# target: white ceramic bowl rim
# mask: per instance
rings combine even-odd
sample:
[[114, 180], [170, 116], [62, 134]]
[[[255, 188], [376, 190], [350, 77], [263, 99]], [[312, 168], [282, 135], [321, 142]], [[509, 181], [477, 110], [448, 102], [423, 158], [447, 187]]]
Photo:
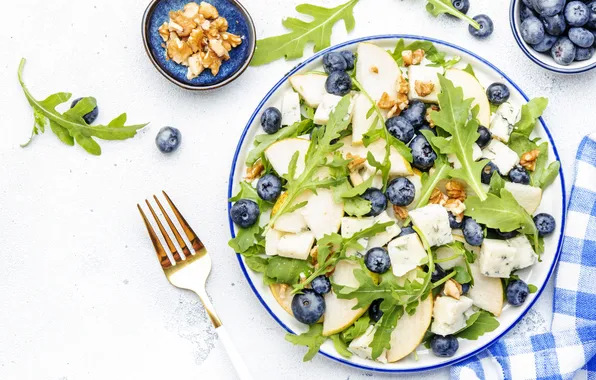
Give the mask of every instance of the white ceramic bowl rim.
[[[494, 65], [474, 53], [463, 48], [445, 41], [422, 36], [399, 34], [370, 36], [347, 41], [319, 52], [296, 66], [289, 72], [271, 89], [260, 103], [249, 120], [240, 138], [233, 160], [229, 179], [228, 194], [228, 199], [233, 196], [235, 171], [239, 156], [247, 134], [253, 123], [260, 113], [262, 108], [273, 94], [294, 74], [299, 71], [305, 66], [318, 59], [327, 52], [337, 50], [357, 43], [375, 40], [400, 39], [422, 40], [449, 47], [458, 50], [471, 56], [485, 64], [497, 72], [528, 101], [529, 99], [526, 95], [513, 81]], [[338, 362], [356, 368], [369, 371], [391, 373], [412, 373], [432, 370], [448, 366], [467, 359], [481, 352], [493, 344], [514, 327], [532, 307], [543, 291], [553, 273], [559, 258], [563, 239], [563, 234], [565, 226], [566, 206], [565, 202], [566, 198], [565, 183], [562, 168], [559, 173], [562, 195], [562, 219], [560, 225], [560, 235], [555, 254], [545, 282], [538, 290], [527, 309], [523, 311], [511, 325], [489, 342], [461, 357], [432, 366], [424, 366], [414, 369], [398, 369], [373, 367], [359, 364], [319, 351], [321, 355]], [[245, 266], [241, 255], [237, 254], [237, 258], [244, 275], [254, 293], [263, 306], [278, 324], [291, 334], [296, 333], [290, 328], [271, 310], [254, 285], [247, 271], [250, 270]], [[551, 134], [541, 117], [540, 119], [541, 125], [547, 135], [556, 159], [560, 161], [559, 155]], [[234, 224], [229, 217], [229, 224], [231, 235], [235, 238]], [[228, 215], [232, 205], [228, 201]]]

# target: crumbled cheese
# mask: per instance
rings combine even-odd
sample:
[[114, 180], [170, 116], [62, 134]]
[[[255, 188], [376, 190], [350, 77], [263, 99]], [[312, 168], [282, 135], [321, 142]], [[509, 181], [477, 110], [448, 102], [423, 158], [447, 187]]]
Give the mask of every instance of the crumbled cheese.
[[394, 220], [390, 218], [386, 211], [377, 216], [375, 219], [374, 223], [381, 223], [394, 222], [394, 224], [386, 228], [385, 232], [380, 233], [370, 238], [368, 242], [367, 249], [378, 247], [383, 247], [394, 238], [401, 232], [401, 228], [396, 224]]
[[441, 296], [436, 298], [434, 305], [433, 312], [434, 321], [431, 326], [431, 331], [435, 334], [444, 336], [453, 334], [460, 330], [466, 326], [466, 312], [473, 306], [473, 301], [469, 298], [461, 295], [459, 300], [446, 296]]
[[431, 247], [444, 245], [452, 242], [453, 238], [449, 222], [449, 219], [447, 211], [444, 207], [436, 204], [430, 204], [430, 205], [410, 211], [410, 216], [414, 226], [421, 230], [422, 233]]
[[537, 259], [537, 256], [528, 238], [524, 235], [519, 235], [511, 239], [507, 240], [508, 244], [516, 250], [515, 259], [513, 265], [514, 269], [522, 269], [530, 266], [536, 263]]
[[427, 259], [427, 253], [417, 234], [411, 234], [399, 237], [390, 242], [387, 247], [391, 262], [394, 275], [398, 277], [402, 276], [414, 269], [421, 264]]
[[281, 114], [282, 112], [282, 125], [288, 126], [301, 121], [300, 102], [300, 98], [298, 94], [292, 90], [287, 90], [283, 97], [282, 106]]
[[[369, 326], [364, 334], [356, 338], [351, 342], [349, 346], [349, 350], [353, 353], [365, 359], [372, 359], [372, 349], [370, 346], [374, 338], [375, 333], [377, 329], [374, 325]], [[378, 361], [383, 363], [387, 363], [386, 354], [386, 350], [384, 350], [377, 360]]]
[[499, 171], [502, 175], [507, 175], [513, 167], [519, 163], [519, 158], [516, 152], [510, 149], [508, 146], [497, 140], [493, 139], [486, 148], [482, 150], [482, 157], [490, 160], [498, 167]]
[[485, 239], [481, 247], [479, 258], [479, 264], [481, 273], [486, 276], [491, 277], [508, 278], [514, 268], [516, 256], [516, 249], [506, 242], [508, 241], [493, 239]]

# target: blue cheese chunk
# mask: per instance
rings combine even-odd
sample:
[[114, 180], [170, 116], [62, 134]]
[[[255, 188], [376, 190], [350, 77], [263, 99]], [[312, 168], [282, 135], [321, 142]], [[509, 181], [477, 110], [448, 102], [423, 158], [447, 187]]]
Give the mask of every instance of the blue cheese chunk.
[[394, 238], [401, 232], [401, 228], [396, 224], [394, 220], [390, 218], [386, 211], [375, 218], [375, 223], [381, 223], [394, 222], [394, 224], [386, 228], [385, 232], [378, 233], [378, 234], [370, 238], [369, 237], [367, 248], [368, 249], [384, 246]]
[[[370, 227], [374, 224], [375, 218], [371, 217], [358, 218], [354, 217], [343, 217], [341, 223], [341, 234], [342, 238], [346, 239], [352, 237], [356, 233], [360, 232]], [[356, 248], [349, 248], [346, 252], [346, 256], [350, 257], [355, 255], [359, 253], [364, 255], [368, 243], [368, 239], [359, 239], [358, 242], [364, 248], [361, 253]]]
[[491, 121], [490, 130], [494, 138], [506, 143], [508, 143], [511, 134], [515, 124], [520, 120], [520, 110], [509, 103], [503, 103], [497, 110], [493, 116]]
[[282, 125], [288, 126], [301, 121], [300, 102], [300, 98], [298, 94], [292, 90], [287, 90], [283, 97], [281, 114], [282, 112]]
[[[313, 120], [315, 124], [321, 125], [325, 125], [328, 123], [330, 115], [334, 110], [337, 105], [342, 98], [342, 97], [336, 95], [330, 94], [325, 94], [322, 99], [321, 103], [317, 109], [314, 116]], [[347, 120], [350, 120], [352, 116], [353, 102], [351, 102], [346, 117]]]
[[[369, 326], [364, 334], [354, 339], [350, 344], [348, 348], [353, 353], [364, 359], [372, 359], [372, 349], [370, 346], [373, 340], [375, 333], [377, 329], [374, 325]], [[383, 363], [387, 363], [386, 350], [384, 350], [377, 360], [378, 361]]]
[[490, 160], [499, 168], [499, 172], [503, 175], [508, 175], [511, 169], [516, 166], [519, 162], [519, 158], [516, 152], [512, 150], [506, 145], [499, 141], [495, 139], [493, 139], [486, 148], [482, 150], [482, 157]]
[[280, 256], [302, 260], [306, 260], [309, 256], [311, 250], [315, 241], [315, 235], [309, 231], [298, 233], [299, 234], [287, 234], [283, 235], [277, 244], [277, 254]]
[[508, 278], [513, 270], [515, 269], [516, 249], [510, 245], [507, 241], [492, 239], [485, 239], [481, 247], [479, 257], [479, 265], [481, 273], [486, 276], [491, 277]]
[[393, 272], [395, 276], [400, 277], [405, 275], [419, 265], [425, 262], [427, 258], [427, 253], [417, 234], [411, 234], [399, 237], [390, 242], [387, 247], [391, 262]]
[[446, 247], [441, 247], [437, 248], [436, 253], [436, 257], [440, 260], [444, 260], [449, 258], [453, 258], [447, 261], [443, 261], [439, 264], [443, 270], [447, 270], [451, 269], [457, 266], [465, 266], [465, 262], [463, 256], [460, 255], [454, 258], [458, 253], [448, 246], [444, 246]]
[[513, 265], [515, 269], [522, 269], [530, 266], [536, 263], [537, 257], [531, 244], [527, 237], [524, 235], [518, 235], [517, 237], [507, 240], [507, 243], [516, 250], [515, 259]]
[[441, 296], [436, 298], [433, 310], [433, 322], [431, 326], [431, 332], [438, 335], [444, 336], [453, 334], [465, 327], [467, 318], [466, 315], [469, 309], [473, 307], [473, 302], [469, 297], [461, 296], [459, 300], [446, 296]]
[[413, 210], [409, 214], [412, 220], [414, 226], [418, 228], [422, 233], [431, 247], [444, 245], [452, 242], [453, 238], [447, 211], [444, 207], [436, 204], [432, 204], [421, 208]]

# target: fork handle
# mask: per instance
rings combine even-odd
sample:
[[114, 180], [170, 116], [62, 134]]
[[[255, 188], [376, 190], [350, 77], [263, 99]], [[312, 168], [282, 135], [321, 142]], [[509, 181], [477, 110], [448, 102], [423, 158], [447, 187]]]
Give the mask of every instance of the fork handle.
[[240, 380], [253, 380], [253, 378], [245, 364], [243, 359], [237, 350], [225, 327], [222, 325], [215, 329], [220, 339], [223, 344], [232, 363], [237, 373]]

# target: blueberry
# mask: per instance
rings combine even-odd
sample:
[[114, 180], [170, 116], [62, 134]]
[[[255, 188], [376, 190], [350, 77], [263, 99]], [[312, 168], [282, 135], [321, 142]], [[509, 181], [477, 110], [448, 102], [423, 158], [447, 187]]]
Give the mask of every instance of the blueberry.
[[412, 100], [408, 107], [402, 114], [412, 125], [415, 128], [419, 128], [425, 123], [426, 119], [426, 106], [423, 102], [416, 100]]
[[325, 87], [327, 92], [331, 94], [339, 96], [344, 96], [351, 92], [352, 86], [352, 81], [350, 77], [346, 72], [342, 71], [335, 71], [330, 74], [327, 79], [325, 83]]
[[591, 31], [584, 28], [578, 27], [574, 27], [569, 29], [568, 34], [569, 39], [576, 45], [582, 48], [586, 48], [591, 47], [594, 43], [595, 38]]
[[590, 10], [586, 4], [580, 1], [572, 1], [567, 4], [565, 8], [564, 15], [568, 25], [573, 26], [582, 26], [586, 24], [590, 19]]
[[364, 258], [364, 262], [366, 266], [371, 272], [381, 274], [387, 272], [391, 265], [389, 254], [385, 248], [378, 247], [368, 250]]
[[484, 238], [484, 232], [482, 227], [473, 219], [469, 217], [465, 217], [463, 223], [463, 234], [466, 242], [472, 246], [481, 246], [483, 242]]
[[532, 9], [532, 11], [534, 6], [533, 4], [533, 0], [522, 0], [523, 4], [528, 7]]
[[254, 225], [257, 221], [260, 215], [260, 211], [257, 203], [251, 200], [247, 199], [241, 199], [235, 203], [232, 207], [230, 212], [230, 216], [233, 222], [242, 228], [248, 228]]
[[583, 61], [591, 59], [594, 55], [596, 49], [594, 47], [590, 47], [588, 48], [578, 48], [576, 49], [576, 53], [575, 60], [578, 61]]
[[300, 322], [306, 324], [313, 324], [319, 321], [325, 311], [325, 301], [322, 295], [318, 294], [313, 289], [303, 289], [301, 294], [296, 294], [292, 300], [291, 307], [294, 317]]
[[387, 129], [389, 133], [397, 139], [407, 144], [414, 136], [415, 132], [414, 128], [410, 122], [403, 116], [395, 116], [388, 119], [385, 124]]
[[576, 53], [576, 47], [570, 39], [566, 37], [558, 37], [560, 38], [556, 41], [551, 50], [551, 55], [557, 64], [566, 66], [570, 64], [574, 61]]
[[158, 148], [162, 153], [170, 153], [178, 149], [181, 142], [181, 134], [179, 130], [175, 128], [167, 126], [160, 129], [156, 137], [155, 141]]
[[461, 229], [463, 224], [463, 220], [459, 222], [458, 222], [456, 218], [453, 214], [452, 212], [448, 211], [448, 213], [450, 228], [455, 229]]
[[282, 183], [280, 178], [273, 174], [269, 173], [260, 178], [257, 183], [257, 192], [260, 198], [266, 201], [272, 202], [276, 201], [281, 194], [282, 188]]
[[507, 86], [502, 83], [497, 82], [493, 83], [487, 88], [486, 92], [489, 102], [495, 105], [500, 105], [504, 103], [508, 100], [510, 96], [510, 92]]
[[381, 303], [383, 302], [383, 299], [378, 299], [374, 301], [373, 301], [370, 306], [368, 310], [369, 316], [371, 321], [376, 323], [380, 320], [384, 313], [383, 312], [380, 308]]
[[538, 18], [534, 17], [530, 17], [522, 22], [521, 27], [521, 35], [524, 41], [531, 45], [540, 43], [545, 37], [545, 32], [544, 27], [542, 23]]
[[497, 239], [504, 240], [512, 239], [513, 238], [519, 234], [519, 232], [515, 230], [513, 231], [507, 232], [503, 232], [499, 229], [489, 229], [489, 230]]
[[394, 179], [388, 184], [386, 192], [387, 197], [391, 203], [397, 206], [408, 206], [414, 201], [416, 190], [412, 182], [408, 179], [404, 177], [399, 177]]
[[488, 162], [481, 172], [481, 182], [487, 185], [489, 185], [493, 174], [496, 171], [498, 175], [498, 167], [492, 162]]
[[537, 15], [531, 7], [524, 4], [522, 4], [520, 10], [520, 17], [522, 21], [528, 18], [533, 16], [536, 17]]
[[452, 357], [457, 351], [459, 347], [458, 341], [456, 337], [452, 335], [443, 336], [435, 335], [431, 340], [430, 345], [434, 355], [441, 357]]
[[469, 0], [451, 0], [452, 4], [454, 7], [455, 8], [462, 13], [465, 14], [468, 12], [470, 5], [470, 4]]
[[327, 276], [323, 275], [314, 278], [311, 283], [311, 288], [318, 294], [322, 295], [327, 293], [331, 291], [331, 283]]
[[529, 185], [530, 183], [530, 176], [527, 170], [523, 167], [519, 165], [517, 165], [512, 169], [511, 169], [508, 175], [509, 178], [511, 182], [518, 183], [525, 185]]
[[533, 219], [539, 234], [539, 236], [544, 236], [549, 235], [554, 232], [555, 227], [556, 223], [554, 217], [549, 214], [545, 213], [541, 213], [536, 215]]
[[533, 0], [533, 6], [536, 12], [538, 12], [542, 16], [552, 16], [556, 14], [561, 12], [565, 6], [566, 0]]
[[369, 188], [363, 193], [362, 198], [371, 202], [371, 211], [365, 216], [377, 216], [385, 210], [387, 206], [387, 200], [385, 196], [381, 190], [374, 188]]
[[461, 284], [462, 288], [462, 294], [464, 294], [464, 295], [468, 293], [470, 289], [470, 284], [468, 283], [463, 283], [465, 284]]
[[545, 32], [553, 36], [558, 36], [564, 33], [567, 27], [565, 19], [562, 14], [557, 14], [553, 16], [542, 17], [542, 23], [544, 27]]
[[274, 107], [269, 107], [262, 112], [261, 119], [261, 125], [264, 130], [267, 134], [273, 134], [277, 132], [281, 128], [282, 116], [280, 110]]
[[489, 16], [482, 14], [472, 18], [481, 25], [479, 30], [470, 25], [468, 26], [469, 33], [476, 37], [480, 39], [484, 39], [488, 37], [493, 33], [494, 29], [494, 25], [492, 21]]
[[596, 0], [588, 3], [587, 2], [587, 6], [590, 12], [589, 13], [589, 17], [588, 21], [585, 26], [588, 28], [592, 29], [596, 29]]
[[[97, 119], [99, 112], [98, 106], [96, 104], [95, 108], [88, 113], [82, 116], [82, 117], [86, 124], [91, 124]], [[75, 107], [77, 103], [78, 103], [84, 98], [78, 98], [74, 100], [73, 100], [71, 104], [71, 109]]]
[[549, 51], [553, 46], [557, 40], [557, 37], [553, 36], [549, 34], [545, 34], [545, 38], [538, 44], [532, 45], [531, 46], [535, 51], [544, 53], [545, 52]]
[[476, 139], [476, 144], [482, 149], [483, 149], [490, 143], [492, 139], [492, 135], [489, 129], [483, 126], [479, 126], [478, 129], [479, 136], [477, 140]]
[[354, 69], [355, 65], [355, 59], [356, 59], [355, 55], [352, 51], [345, 50], [340, 52], [340, 54], [345, 58], [347, 65], [347, 70], [351, 70]]
[[405, 235], [415, 234], [416, 233], [414, 229], [412, 227], [408, 226], [409, 227], [404, 227], [402, 228], [400, 234], [399, 233], [398, 237], [407, 236]]
[[348, 65], [346, 60], [342, 54], [337, 52], [329, 52], [324, 55], [322, 60], [323, 62], [324, 71], [328, 74], [337, 71], [346, 71]]
[[524, 281], [520, 280], [512, 280], [508, 285], [506, 291], [507, 300], [510, 305], [515, 306], [520, 306], [524, 303], [527, 298], [529, 294], [529, 290], [528, 286]]
[[437, 282], [444, 278], [447, 274], [439, 265], [435, 264], [434, 269], [434, 270], [431, 275], [431, 281], [433, 282]]
[[425, 123], [419, 128], [418, 128], [416, 132], [419, 134], [422, 134], [419, 132], [423, 130], [427, 130], [429, 131], [436, 136], [437, 136], [437, 133], [436, 128], [431, 128], [429, 124]]
[[410, 143], [410, 147], [412, 151], [413, 159], [412, 165], [420, 170], [428, 170], [433, 166], [436, 159], [437, 155], [432, 148], [430, 144], [427, 140], [423, 135], [416, 135]]

